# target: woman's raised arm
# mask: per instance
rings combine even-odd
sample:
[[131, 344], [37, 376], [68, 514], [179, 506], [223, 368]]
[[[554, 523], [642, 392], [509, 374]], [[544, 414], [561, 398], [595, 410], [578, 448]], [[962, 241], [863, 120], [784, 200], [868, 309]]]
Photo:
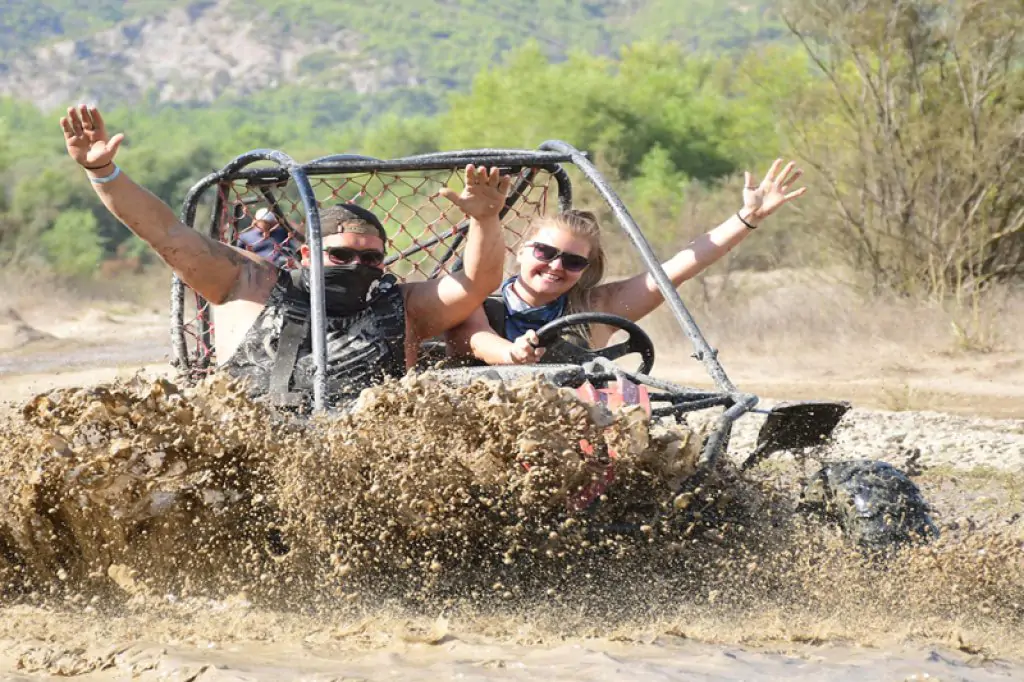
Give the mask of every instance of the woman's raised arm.
[[[753, 185], [751, 173], [746, 172], [742, 206], [738, 212], [710, 231], [695, 239], [662, 266], [676, 288], [719, 260], [754, 231], [762, 221], [788, 202], [804, 194], [806, 187], [791, 191], [792, 186], [802, 174], [792, 161], [782, 167], [783, 159], [777, 159], [759, 185]], [[627, 279], [594, 287], [594, 309], [636, 321], [647, 315], [663, 302], [663, 297], [650, 273], [643, 273]]]

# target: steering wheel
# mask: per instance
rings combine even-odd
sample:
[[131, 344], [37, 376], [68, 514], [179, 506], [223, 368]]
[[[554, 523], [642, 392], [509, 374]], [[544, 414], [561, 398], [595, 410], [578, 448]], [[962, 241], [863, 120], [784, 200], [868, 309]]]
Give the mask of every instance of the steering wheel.
[[[634, 352], [641, 354], [641, 363], [637, 372], [648, 375], [654, 366], [655, 354], [653, 343], [648, 335], [634, 322], [613, 314], [594, 312], [583, 312], [560, 317], [537, 330], [539, 346], [544, 347], [559, 343], [559, 355], [566, 355], [573, 361], [582, 364], [597, 357], [614, 360]], [[588, 349], [559, 337], [562, 332], [569, 327], [589, 324], [603, 324], [629, 333], [628, 339], [620, 343], [600, 349]]]

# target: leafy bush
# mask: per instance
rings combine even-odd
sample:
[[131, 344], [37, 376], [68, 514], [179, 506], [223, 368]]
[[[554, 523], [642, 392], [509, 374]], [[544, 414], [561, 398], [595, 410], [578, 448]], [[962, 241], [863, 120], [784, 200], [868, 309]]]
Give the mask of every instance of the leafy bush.
[[95, 273], [104, 255], [104, 244], [99, 232], [99, 224], [92, 212], [83, 210], [70, 210], [60, 213], [52, 227], [42, 233], [39, 240], [49, 262], [60, 272], [71, 275], [89, 275]]

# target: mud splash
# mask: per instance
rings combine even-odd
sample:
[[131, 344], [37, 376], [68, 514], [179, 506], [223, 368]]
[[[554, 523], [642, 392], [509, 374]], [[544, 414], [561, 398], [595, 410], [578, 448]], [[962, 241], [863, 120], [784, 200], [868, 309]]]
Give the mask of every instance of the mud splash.
[[258, 479], [278, 448], [265, 421], [269, 415], [229, 392], [206, 391], [188, 397], [167, 381], [147, 385], [103, 386], [83, 390], [67, 389], [36, 397], [22, 409], [22, 421], [8, 419], [0, 432], [3, 454], [0, 464], [0, 496], [12, 502], [0, 523], [0, 571], [12, 591], [43, 595], [64, 593], [69, 590], [97, 591], [134, 584], [133, 576], [142, 572], [143, 580], [176, 587], [198, 580], [221, 586], [238, 569], [246, 570], [260, 554], [252, 536], [260, 520], [252, 508], [253, 491], [264, 485]]
[[[560, 566], [569, 555], [596, 552], [614, 543], [590, 536], [611, 522], [641, 522], [670, 507], [674, 492], [693, 471], [699, 444], [688, 432], [649, 427], [640, 409], [610, 415], [604, 408], [583, 403], [572, 392], [533, 382], [510, 386], [485, 381], [460, 390], [419, 376], [365, 393], [359, 410], [335, 419], [303, 420], [285, 417], [248, 401], [237, 385], [219, 378], [184, 392], [168, 381], [58, 391], [36, 397], [0, 430], [0, 496], [14, 502], [0, 520], [1, 568], [9, 591], [57, 594], [68, 589], [94, 591], [110, 585], [131, 591], [149, 585], [180, 592], [221, 596], [242, 590], [268, 598], [294, 599], [308, 585], [322, 600], [328, 579], [349, 599], [357, 585], [379, 584], [380, 575], [390, 574], [406, 593], [413, 584], [431, 593], [441, 575], [450, 574], [457, 584], [488, 566], [504, 567], [543, 557]], [[615, 476], [615, 495], [602, 494], [606, 476]], [[580, 441], [587, 441], [591, 455], [581, 456]]]
[[[455, 621], [464, 630], [519, 641], [524, 617], [530, 622], [529, 644], [595, 636], [631, 641], [666, 635], [712, 641], [848, 641], [871, 644], [894, 635], [945, 643], [981, 655], [1011, 654], [1024, 648], [1024, 535], [1018, 522], [996, 517], [981, 527], [947, 523], [941, 541], [881, 558], [852, 549], [836, 532], [795, 513], [794, 472], [777, 466], [745, 479], [723, 469], [716, 484], [686, 490], [703, 434], [648, 425], [641, 412], [608, 413], [547, 384], [446, 386], [421, 375], [366, 392], [359, 410], [337, 418], [304, 421], [283, 417], [245, 399], [240, 387], [219, 378], [186, 390], [165, 381], [105, 385], [40, 395], [0, 426], [0, 499], [11, 501], [0, 512], [0, 587], [6, 623], [0, 637], [19, 638], [42, 620], [37, 633], [103, 630], [157, 641], [243, 638], [300, 643], [315, 632], [373, 649], [395, 622], [409, 623], [405, 636], [442, 641]], [[32, 649], [54, 665], [88, 665], [59, 647]], [[594, 454], [581, 456], [580, 440], [588, 442]]]

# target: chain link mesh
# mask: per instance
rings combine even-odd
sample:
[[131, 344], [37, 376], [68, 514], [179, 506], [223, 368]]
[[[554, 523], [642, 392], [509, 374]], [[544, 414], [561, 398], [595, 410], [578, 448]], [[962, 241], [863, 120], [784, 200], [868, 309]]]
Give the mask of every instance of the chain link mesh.
[[[404, 283], [449, 274], [458, 262], [467, 223], [460, 210], [437, 194], [445, 185], [458, 191], [463, 186], [462, 174], [456, 168], [440, 171], [381, 172], [314, 176], [309, 178], [320, 207], [352, 201], [376, 213], [388, 234], [386, 269]], [[286, 269], [298, 267], [307, 216], [293, 182], [237, 181], [218, 184], [213, 214], [205, 227], [197, 217], [196, 227], [222, 242], [250, 250]], [[524, 168], [512, 183], [511, 200], [501, 220], [507, 252], [505, 271], [510, 274], [516, 248], [532, 219], [548, 212], [549, 197], [557, 208], [557, 194], [552, 176], [547, 170]], [[216, 361], [213, 339], [214, 324], [208, 303], [193, 292], [189, 299], [184, 327], [191, 369], [196, 370], [213, 367]]]

